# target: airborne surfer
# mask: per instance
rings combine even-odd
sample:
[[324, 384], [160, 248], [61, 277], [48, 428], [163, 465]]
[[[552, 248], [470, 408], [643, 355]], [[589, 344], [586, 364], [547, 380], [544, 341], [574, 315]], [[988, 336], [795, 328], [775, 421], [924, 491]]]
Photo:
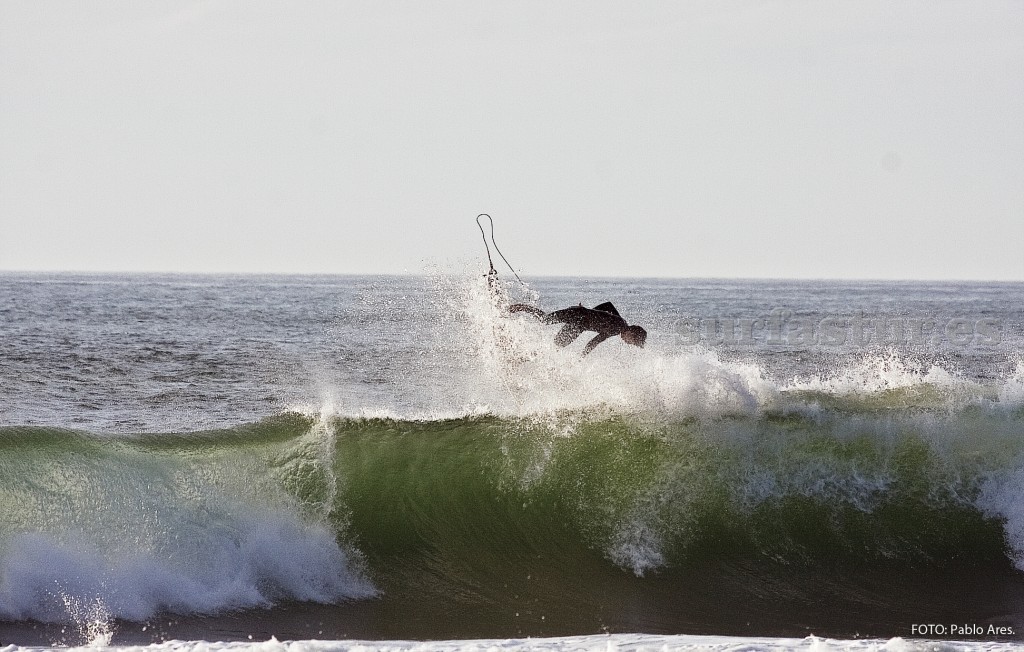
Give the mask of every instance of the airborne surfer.
[[[617, 310], [611, 302], [605, 302], [592, 309], [580, 305], [548, 313], [528, 304], [514, 304], [508, 307], [509, 313], [526, 312], [534, 316], [546, 324], [562, 323], [564, 327], [555, 335], [555, 343], [560, 347], [564, 347], [576, 340], [583, 331], [590, 331], [597, 333], [584, 347], [582, 355], [586, 356], [599, 344], [608, 338], [618, 335], [627, 343], [641, 348], [645, 345], [647, 334], [645, 329], [637, 325], [629, 325], [619, 314]], [[490, 223], [492, 244], [521, 284], [525, 285], [494, 242], [494, 227], [492, 218], [486, 214], [480, 214], [475, 218], [487, 251], [489, 270], [486, 276], [488, 289], [495, 303], [500, 306], [503, 302], [504, 296], [490, 254], [490, 248], [480, 218], [485, 216]]]
[[575, 341], [583, 331], [592, 331], [598, 334], [587, 343], [582, 353], [584, 357], [599, 344], [608, 338], [618, 335], [628, 344], [643, 348], [647, 335], [646, 330], [637, 325], [628, 325], [611, 302], [605, 302], [592, 309], [580, 305], [547, 313], [533, 306], [522, 304], [515, 304], [509, 307], [510, 313], [526, 312], [536, 317], [546, 324], [560, 323], [564, 325], [555, 337], [555, 344], [561, 348]]

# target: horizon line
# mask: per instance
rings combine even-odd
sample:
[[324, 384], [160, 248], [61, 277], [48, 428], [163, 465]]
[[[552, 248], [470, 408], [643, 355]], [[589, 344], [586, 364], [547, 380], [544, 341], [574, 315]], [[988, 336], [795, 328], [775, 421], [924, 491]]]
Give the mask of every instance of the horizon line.
[[[850, 277], [736, 276], [675, 276], [603, 274], [593, 275], [553, 274], [532, 274], [519, 272], [520, 276], [526, 276], [538, 279], [648, 280], [668, 281], [672, 280], [707, 281], [759, 281], [846, 282], [983, 283], [1024, 283], [1024, 277], [1016, 279], [970, 278], [943, 277], [939, 278], [885, 277]], [[0, 275], [134, 276], [141, 276], [266, 277], [415, 277], [431, 276], [429, 272], [326, 272], [184, 271], [124, 270], [46, 270], [0, 269]], [[457, 275], [457, 272], [440, 272], [444, 275]]]

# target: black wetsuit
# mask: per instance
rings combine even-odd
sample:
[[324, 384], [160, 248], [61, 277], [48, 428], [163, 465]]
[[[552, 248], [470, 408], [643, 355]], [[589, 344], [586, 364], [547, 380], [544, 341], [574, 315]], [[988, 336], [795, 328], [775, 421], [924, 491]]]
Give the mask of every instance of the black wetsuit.
[[604, 340], [621, 334], [628, 326], [627, 322], [621, 317], [611, 303], [607, 302], [592, 309], [580, 305], [547, 313], [535, 307], [524, 304], [510, 305], [509, 312], [529, 312], [547, 324], [561, 323], [565, 324], [555, 337], [556, 346], [563, 347], [573, 342], [583, 331], [592, 331], [598, 333], [584, 348], [582, 355], [586, 355]]

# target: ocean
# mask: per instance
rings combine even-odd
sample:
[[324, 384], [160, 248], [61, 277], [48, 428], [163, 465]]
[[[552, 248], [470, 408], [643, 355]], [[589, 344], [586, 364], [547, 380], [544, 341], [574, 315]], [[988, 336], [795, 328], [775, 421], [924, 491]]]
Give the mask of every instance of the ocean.
[[[491, 289], [480, 272], [440, 270], [419, 276], [227, 276], [0, 273], [0, 649], [81, 646], [161, 650], [262, 650], [1007, 649], [1024, 640], [1024, 283], [648, 279], [505, 278]], [[513, 301], [551, 309], [608, 302], [649, 333], [642, 350], [613, 337], [582, 358], [587, 335], [562, 349], [552, 343], [558, 329], [505, 309]]]

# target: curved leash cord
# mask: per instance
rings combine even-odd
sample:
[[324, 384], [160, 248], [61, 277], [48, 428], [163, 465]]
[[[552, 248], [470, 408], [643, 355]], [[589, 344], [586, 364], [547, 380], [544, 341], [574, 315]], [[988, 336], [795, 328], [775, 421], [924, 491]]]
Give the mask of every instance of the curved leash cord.
[[480, 229], [487, 251], [488, 259], [490, 266], [490, 270], [496, 274], [491, 258], [489, 249], [484, 231], [480, 222], [480, 217], [485, 217], [489, 220], [491, 229], [491, 243], [494, 244], [496, 250], [521, 285], [526, 285], [519, 276], [498, 247], [494, 238], [494, 229], [493, 220], [489, 214], [479, 214], [476, 219], [477, 224]]
[[493, 221], [489, 215], [485, 214], [479, 214], [476, 219], [476, 222], [481, 232], [481, 235], [484, 242], [490, 268], [489, 274], [496, 274], [491, 257], [485, 233], [480, 222], [480, 217], [486, 217], [491, 220], [492, 234], [492, 241], [493, 239]]

